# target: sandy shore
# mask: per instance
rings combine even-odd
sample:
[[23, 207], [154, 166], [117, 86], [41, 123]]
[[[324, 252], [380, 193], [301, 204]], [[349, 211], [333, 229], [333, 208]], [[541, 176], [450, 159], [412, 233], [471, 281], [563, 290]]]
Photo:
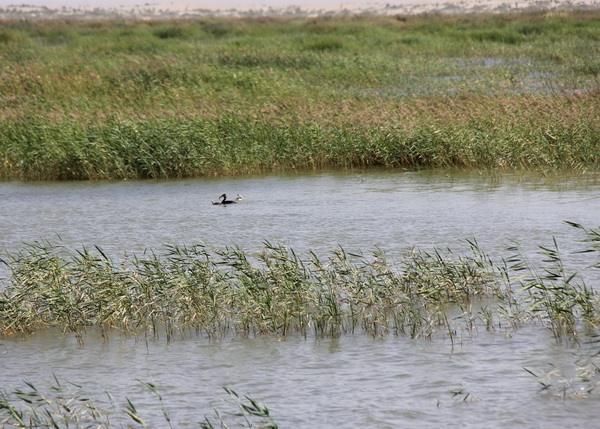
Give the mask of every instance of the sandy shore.
[[291, 17], [307, 17], [368, 14], [373, 15], [413, 15], [427, 13], [457, 14], [466, 13], [504, 13], [508, 12], [546, 10], [552, 11], [600, 9], [600, 0], [581, 0], [577, 1], [551, 0], [522, 0], [509, 2], [500, 0], [466, 0], [441, 2], [437, 0], [410, 0], [396, 3], [362, 2], [362, 4], [354, 3], [336, 3], [316, 8], [292, 6], [271, 6], [253, 7], [240, 3], [240, 7], [223, 9], [215, 8], [194, 8], [189, 5], [171, 2], [113, 7], [64, 7], [57, 8], [24, 4], [0, 6], [0, 19], [63, 19], [67, 18], [90, 19], [113, 18], [155, 19], [189, 19], [205, 17], [261, 17], [268, 16]]

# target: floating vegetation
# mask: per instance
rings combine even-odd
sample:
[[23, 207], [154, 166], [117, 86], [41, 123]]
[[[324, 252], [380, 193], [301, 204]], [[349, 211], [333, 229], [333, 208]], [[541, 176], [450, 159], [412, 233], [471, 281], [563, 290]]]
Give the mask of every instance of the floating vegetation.
[[[25, 382], [25, 386], [10, 392], [0, 392], [0, 425], [4, 428], [26, 429], [31, 428], [88, 428], [107, 429], [113, 427], [142, 428], [148, 427], [145, 417], [130, 399], [126, 399], [123, 407], [116, 406], [112, 394], [106, 393], [107, 400], [101, 401], [92, 399], [82, 386], [68, 382], [61, 382], [56, 376], [48, 391], [39, 390], [33, 383]], [[221, 428], [228, 427], [274, 429], [278, 427], [266, 406], [246, 395], [241, 397], [234, 389], [223, 387], [229, 398], [224, 409], [214, 409], [214, 415], [205, 415], [199, 427], [203, 429]], [[146, 392], [150, 393], [158, 403], [163, 419], [161, 424], [172, 429], [176, 426], [156, 385], [152, 383], [140, 382]]]
[[[481, 250], [476, 241], [469, 241], [470, 253], [456, 254], [452, 252], [413, 250], [397, 264], [391, 264], [380, 250], [368, 256], [351, 254], [340, 248], [324, 259], [310, 252], [304, 259], [288, 248], [265, 243], [263, 251], [254, 256], [234, 247], [209, 251], [205, 246], [168, 246], [161, 256], [151, 251], [143, 256], [127, 257], [117, 264], [98, 248], [72, 251], [48, 242], [31, 243], [6, 260], [12, 273], [0, 296], [0, 334], [5, 336], [31, 333], [41, 329], [54, 327], [75, 335], [82, 341], [86, 330], [93, 327], [108, 335], [114, 330], [134, 335], [163, 336], [170, 342], [176, 335], [201, 334], [209, 337], [271, 335], [333, 336], [360, 333], [376, 336], [392, 334], [421, 338], [447, 334], [453, 342], [459, 331], [514, 329], [526, 322], [539, 322], [548, 327], [556, 338], [577, 338], [581, 329], [594, 329], [600, 322], [600, 301], [592, 288], [587, 287], [579, 275], [565, 268], [556, 240], [551, 247], [540, 247], [544, 259], [540, 268], [534, 268], [511, 247], [512, 254], [497, 265]], [[586, 233], [588, 247], [583, 252], [598, 252], [598, 231], [572, 224]]]

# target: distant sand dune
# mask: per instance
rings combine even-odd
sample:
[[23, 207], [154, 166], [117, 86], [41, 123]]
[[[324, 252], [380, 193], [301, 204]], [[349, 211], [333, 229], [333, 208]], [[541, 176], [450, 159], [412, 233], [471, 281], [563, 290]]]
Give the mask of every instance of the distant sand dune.
[[303, 17], [367, 14], [376, 15], [412, 15], [426, 13], [445, 13], [449, 14], [468, 13], [496, 13], [533, 10], [587, 10], [600, 8], [600, 0], [578, 0], [572, 1], [550, 0], [525, 0], [513, 1], [491, 0], [468, 0], [450, 1], [428, 0], [413, 0], [383, 3], [371, 2], [366, 5], [338, 1], [319, 3], [327, 5], [312, 9], [309, 2], [306, 7], [290, 6], [268, 6], [253, 7], [249, 4], [244, 4], [242, 0], [237, 8], [220, 9], [216, 7], [196, 8], [175, 2], [135, 4], [111, 8], [101, 7], [65, 7], [55, 8], [24, 4], [0, 6], [0, 19], [56, 19], [73, 18], [88, 19], [111, 18], [161, 19], [176, 18], [181, 19], [203, 17], [259, 17], [264, 16]]

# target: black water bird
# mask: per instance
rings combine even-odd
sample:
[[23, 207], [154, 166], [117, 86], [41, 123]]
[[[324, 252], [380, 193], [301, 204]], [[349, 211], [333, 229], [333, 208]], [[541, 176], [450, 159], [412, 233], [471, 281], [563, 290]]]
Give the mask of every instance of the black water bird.
[[213, 205], [224, 205], [235, 204], [239, 201], [243, 199], [243, 197], [239, 194], [238, 193], [235, 199], [236, 200], [227, 200], [227, 197], [225, 193], [219, 196], [220, 201], [217, 202], [213, 201], [212, 202]]

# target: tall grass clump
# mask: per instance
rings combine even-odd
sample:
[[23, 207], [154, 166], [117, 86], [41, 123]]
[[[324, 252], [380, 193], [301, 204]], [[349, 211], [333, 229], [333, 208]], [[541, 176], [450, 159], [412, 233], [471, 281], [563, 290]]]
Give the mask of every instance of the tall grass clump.
[[[565, 263], [557, 241], [553, 238], [552, 245], [546, 246], [539, 246], [542, 266], [534, 268], [516, 248], [509, 249], [517, 252], [507, 259], [515, 273], [519, 274], [519, 285], [524, 294], [524, 300], [527, 304], [532, 318], [540, 320], [548, 326], [555, 338], [577, 338], [581, 332], [592, 331], [600, 324], [600, 300], [595, 289], [586, 285], [578, 272], [569, 270]], [[570, 225], [583, 231], [586, 237], [583, 243], [592, 243], [577, 253], [595, 255], [599, 250], [597, 243], [600, 231], [596, 229], [587, 229], [581, 225], [571, 222], [566, 222]], [[600, 259], [592, 256], [590, 268], [598, 269]]]
[[240, 335], [273, 335], [284, 336], [292, 334], [326, 336], [358, 331], [373, 335], [410, 331], [412, 336], [430, 335], [434, 326], [442, 322], [440, 310], [452, 304], [463, 304], [481, 296], [499, 293], [487, 266], [478, 259], [480, 255], [446, 259], [438, 253], [415, 252], [407, 257], [405, 272], [395, 272], [380, 254], [372, 260], [347, 253], [340, 248], [326, 261], [313, 255], [307, 260], [300, 259], [291, 249], [267, 244], [260, 255], [253, 257], [236, 248], [227, 248], [211, 253], [204, 246], [168, 247], [165, 254], [131, 258], [126, 262], [116, 265], [98, 249], [72, 252], [50, 243], [33, 243], [8, 260], [12, 273], [10, 282], [0, 296], [0, 332], [5, 335], [33, 332], [40, 329], [56, 327], [81, 338], [87, 328], [97, 327], [107, 334], [110, 329], [171, 339], [174, 335], [192, 332], [219, 337], [229, 333]]
[[[360, 333], [376, 336], [389, 334], [408, 335], [413, 338], [426, 338], [446, 333], [453, 339], [462, 330], [513, 328], [530, 321], [547, 325], [555, 338], [577, 338], [582, 329], [594, 331], [600, 321], [600, 302], [594, 289], [586, 286], [580, 276], [566, 268], [557, 244], [541, 247], [542, 265], [537, 269], [514, 250], [502, 263], [495, 263], [481, 251], [476, 241], [469, 241], [470, 251], [466, 253], [415, 250], [405, 255], [399, 263], [391, 264], [379, 250], [368, 256], [350, 254], [340, 248], [324, 259], [312, 253], [302, 258], [291, 249], [267, 243], [260, 254], [248, 254], [237, 248], [210, 250], [203, 246], [169, 246], [159, 255], [151, 251], [142, 256], [125, 257], [117, 265], [101, 249], [72, 251], [51, 243], [43, 242], [30, 244], [6, 260], [12, 274], [0, 295], [0, 335], [21, 335], [48, 328], [58, 328], [83, 340], [86, 329], [100, 329], [105, 336], [115, 329], [125, 333], [170, 339], [192, 333], [217, 338], [227, 335], [326, 336]], [[598, 230], [585, 230], [594, 245]]]

